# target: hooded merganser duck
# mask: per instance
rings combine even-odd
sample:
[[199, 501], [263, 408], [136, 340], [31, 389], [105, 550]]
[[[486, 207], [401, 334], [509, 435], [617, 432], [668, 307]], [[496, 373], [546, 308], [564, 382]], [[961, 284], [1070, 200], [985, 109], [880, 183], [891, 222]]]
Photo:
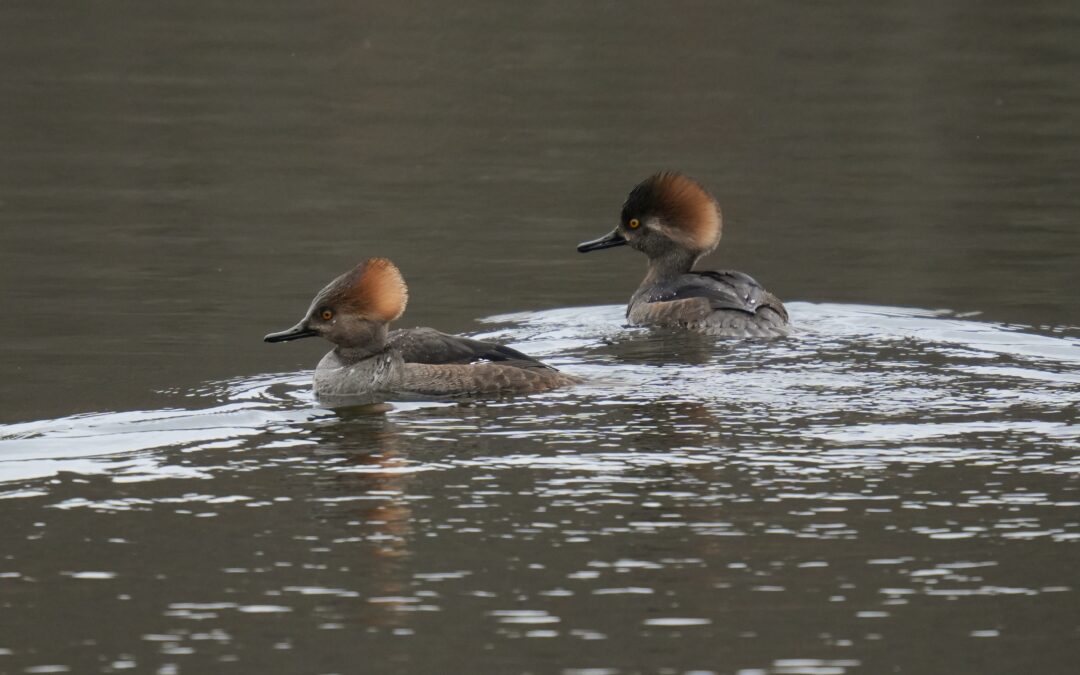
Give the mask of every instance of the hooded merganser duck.
[[320, 335], [336, 345], [319, 363], [314, 374], [314, 391], [319, 398], [340, 398], [364, 402], [381, 402], [395, 395], [420, 397], [475, 396], [540, 392], [579, 381], [511, 347], [450, 335], [428, 328], [404, 329], [388, 332], [388, 324], [402, 316], [409, 296], [400, 270], [386, 258], [370, 258], [332, 281], [316, 295], [303, 319], [291, 329], [265, 336], [265, 342], [279, 342]]
[[721, 237], [722, 219], [718, 203], [698, 182], [680, 173], [660, 172], [644, 180], [632, 190], [623, 206], [619, 225], [604, 237], [577, 245], [581, 253], [625, 245], [643, 252], [649, 258], [646, 277], [631, 298], [626, 315], [631, 324], [689, 328], [710, 335], [740, 337], [769, 337], [789, 334], [788, 315], [782, 303], [747, 274], [735, 271], [694, 271], [693, 267], [698, 260], [715, 249]]

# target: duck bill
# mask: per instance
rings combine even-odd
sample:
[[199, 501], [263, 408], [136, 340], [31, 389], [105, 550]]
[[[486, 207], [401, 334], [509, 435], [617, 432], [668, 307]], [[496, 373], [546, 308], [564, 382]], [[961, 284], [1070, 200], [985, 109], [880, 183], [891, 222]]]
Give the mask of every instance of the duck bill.
[[315, 336], [318, 334], [308, 326], [306, 321], [301, 321], [300, 323], [284, 331], [269, 334], [264, 337], [264, 341], [271, 343], [282, 342]]
[[628, 241], [617, 229], [604, 236], [594, 240], [581, 243], [577, 247], [578, 252], [584, 253], [626, 245]]

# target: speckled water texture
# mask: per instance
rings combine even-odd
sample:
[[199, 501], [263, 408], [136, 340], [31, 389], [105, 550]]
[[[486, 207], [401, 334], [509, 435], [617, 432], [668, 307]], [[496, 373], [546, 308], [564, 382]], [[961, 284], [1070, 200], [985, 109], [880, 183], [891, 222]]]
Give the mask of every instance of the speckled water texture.
[[[426, 645], [457, 643], [450, 670], [552, 669], [587, 672], [689, 671], [805, 673], [880, 672], [899, 662], [918, 671], [1017, 663], [1017, 644], [1067, 662], [1076, 596], [1073, 548], [1080, 537], [1076, 410], [1080, 402], [1080, 341], [929, 312], [865, 306], [791, 303], [801, 331], [784, 340], [725, 342], [624, 328], [618, 305], [494, 317], [487, 333], [589, 377], [589, 384], [522, 399], [472, 404], [398, 403], [388, 412], [362, 408], [333, 411], [313, 407], [309, 372], [236, 379], [181, 393], [200, 408], [91, 415], [0, 427], [0, 478], [4, 479], [6, 612], [34, 618], [5, 631], [9, 662], [132, 667], [142, 670], [268, 669], [277, 672], [345, 672], [361, 661], [375, 672], [440, 670], [447, 662]], [[895, 653], [890, 645], [914, 640], [938, 647], [933, 662]], [[32, 636], [47, 622], [62, 622], [67, 642], [47, 649]]]
[[[555, 2], [359, 3], [334, 0], [155, 3], [6, 0], [0, 9], [0, 673], [438, 673], [819, 675], [1080, 673], [1080, 424], [1080, 77], [1080, 6], [1075, 2]], [[328, 410], [313, 401], [310, 372], [328, 346], [315, 340], [266, 346], [262, 335], [291, 325], [328, 278], [373, 255], [393, 259], [409, 282], [410, 306], [394, 327], [424, 326], [504, 342], [588, 381], [526, 398]], [[629, 187], [661, 169], [682, 170], [707, 186], [724, 208], [724, 240], [703, 267], [746, 271], [785, 302], [796, 331], [783, 340], [721, 340], [625, 327], [624, 306], [644, 274], [644, 257], [625, 249], [580, 256], [574, 245], [612, 229]]]

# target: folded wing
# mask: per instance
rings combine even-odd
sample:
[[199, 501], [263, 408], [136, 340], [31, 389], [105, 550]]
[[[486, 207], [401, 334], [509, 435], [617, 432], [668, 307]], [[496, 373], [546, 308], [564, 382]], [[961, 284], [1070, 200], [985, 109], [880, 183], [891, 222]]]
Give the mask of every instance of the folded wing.
[[770, 308], [787, 320], [788, 315], [781, 301], [762, 287], [759, 283], [747, 274], [736, 271], [703, 271], [681, 275], [673, 282], [652, 289], [646, 302], [663, 302], [702, 297], [708, 300], [712, 309], [734, 310], [754, 314], [764, 307]]
[[406, 363], [428, 364], [433, 365], [466, 364], [481, 362], [501, 363], [521, 368], [539, 368], [549, 370], [555, 370], [538, 360], [512, 348], [497, 344], [443, 333], [430, 328], [393, 330], [388, 337], [390, 344], [400, 351]]

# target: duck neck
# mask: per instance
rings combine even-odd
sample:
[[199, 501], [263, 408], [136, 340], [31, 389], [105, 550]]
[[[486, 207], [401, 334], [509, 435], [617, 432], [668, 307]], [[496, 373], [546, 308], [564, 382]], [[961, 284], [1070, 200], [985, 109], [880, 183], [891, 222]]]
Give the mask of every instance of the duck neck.
[[646, 277], [643, 284], [653, 284], [668, 280], [691, 271], [701, 254], [684, 249], [671, 247], [659, 255], [649, 258]]
[[387, 323], [367, 323], [361, 334], [353, 334], [353, 339], [346, 343], [337, 345], [333, 352], [342, 365], [348, 366], [386, 351], [387, 345]]

